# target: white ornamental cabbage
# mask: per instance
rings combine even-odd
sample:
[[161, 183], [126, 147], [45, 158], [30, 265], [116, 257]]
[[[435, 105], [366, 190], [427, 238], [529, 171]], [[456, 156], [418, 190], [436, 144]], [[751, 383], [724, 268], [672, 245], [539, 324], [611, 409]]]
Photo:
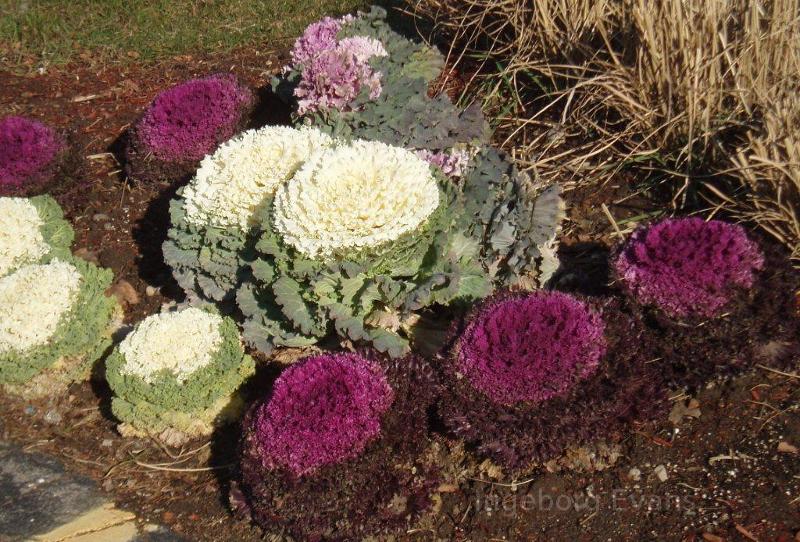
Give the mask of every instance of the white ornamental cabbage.
[[197, 370], [210, 364], [223, 339], [220, 330], [222, 317], [197, 308], [188, 308], [182, 311], [151, 315], [141, 322], [119, 345], [119, 350], [125, 360], [120, 369], [120, 373], [138, 376], [147, 383], [151, 383], [156, 375], [165, 370], [174, 376], [178, 382], [183, 382]]
[[41, 232], [43, 222], [36, 207], [27, 198], [0, 197], [0, 276], [3, 276], [21, 265], [38, 261], [49, 252], [49, 246]]
[[0, 354], [11, 352], [24, 352], [38, 346], [46, 345], [55, 334], [62, 319], [70, 310], [81, 286], [81, 275], [74, 265], [58, 260], [54, 260], [47, 264], [31, 264], [22, 267], [10, 275], [0, 279]]
[[266, 200], [272, 196], [276, 188], [293, 176], [299, 166], [314, 153], [332, 144], [332, 138], [314, 128], [306, 127], [298, 129], [281, 126], [268, 126], [260, 129], [247, 131], [220, 146], [217, 151], [203, 159], [195, 177], [183, 191], [186, 220], [195, 227], [212, 226], [220, 228], [234, 228], [245, 232], [251, 224], [252, 218]]
[[332, 147], [314, 155], [303, 165], [289, 182], [280, 186], [276, 192], [273, 210], [274, 227], [284, 241], [308, 257], [318, 259], [340, 252], [379, 247], [419, 228], [439, 205], [439, 188], [428, 163], [409, 150], [373, 141], [358, 140], [348, 145]]

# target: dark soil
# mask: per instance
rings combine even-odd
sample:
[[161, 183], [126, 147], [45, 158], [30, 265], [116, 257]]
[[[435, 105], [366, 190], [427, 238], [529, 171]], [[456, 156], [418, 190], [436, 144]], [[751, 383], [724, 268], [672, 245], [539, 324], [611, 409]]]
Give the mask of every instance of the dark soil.
[[[632, 540], [800, 540], [800, 439], [800, 378], [763, 370], [702, 390], [689, 405], [689, 397], [676, 395], [671, 419], [640, 427], [621, 442], [621, 456], [604, 472], [542, 471], [514, 485], [493, 467], [477, 463], [457, 445], [436, 435], [432, 451], [442, 459], [445, 478], [433, 512], [399, 540]], [[27, 114], [72, 132], [83, 163], [74, 177], [53, 192], [75, 228], [77, 253], [112, 269], [117, 279], [116, 292], [126, 300], [126, 320], [132, 323], [158, 310], [163, 303], [179, 299], [179, 292], [161, 258], [160, 247], [168, 226], [167, 203], [175, 190], [165, 185], [129, 184], [121, 176], [119, 137], [158, 91], [191, 76], [230, 70], [253, 86], [264, 88], [283, 60], [273, 53], [252, 50], [223, 56], [175, 58], [156, 67], [80, 64], [51, 73], [23, 76], [0, 72], [0, 115]], [[108, 410], [109, 390], [101, 383], [75, 385], [67, 399], [27, 402], [0, 394], [0, 438], [57, 457], [74, 470], [98, 480], [119, 505], [154, 523], [164, 523], [191, 540], [262, 540], [261, 530], [231, 516], [226, 496], [235, 468], [236, 426], [181, 450], [165, 449], [150, 440], [121, 439]], [[570, 190], [570, 220], [562, 253], [566, 265], [558, 284], [589, 294], [603, 292], [608, 276], [604, 256], [631, 220], [653, 215], [655, 206], [640, 194], [632, 194], [629, 181], [622, 176], [616, 185]], [[285, 121], [286, 115], [264, 90], [257, 123]], [[259, 371], [266, 382], [277, 373], [276, 366], [262, 363]]]

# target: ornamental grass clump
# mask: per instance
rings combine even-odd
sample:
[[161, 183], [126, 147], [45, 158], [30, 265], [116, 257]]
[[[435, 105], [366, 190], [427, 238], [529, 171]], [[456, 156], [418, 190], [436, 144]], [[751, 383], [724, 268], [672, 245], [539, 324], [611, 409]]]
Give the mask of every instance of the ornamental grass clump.
[[143, 320], [115, 349], [106, 362], [106, 377], [114, 394], [111, 406], [112, 412], [122, 423], [118, 429], [125, 436], [152, 435], [169, 444], [179, 444], [192, 438], [211, 434], [215, 427], [232, 420], [241, 412], [243, 403], [238, 391], [243, 382], [254, 373], [254, 361], [243, 352], [236, 324], [230, 319], [202, 309], [190, 307], [180, 311], [152, 315]]
[[651, 321], [660, 335], [663, 359], [671, 383], [679, 385], [698, 385], [716, 374], [740, 370], [758, 363], [780, 366], [797, 357], [799, 352], [800, 321], [795, 310], [794, 292], [798, 283], [797, 273], [792, 270], [786, 257], [767, 243], [759, 244], [741, 226], [716, 220], [704, 221], [698, 217], [663, 220], [637, 229], [625, 243], [618, 248], [612, 262], [612, 268], [623, 291]]
[[279, 126], [269, 126], [260, 129], [247, 131], [225, 143], [213, 154], [203, 159], [195, 176], [171, 204], [171, 228], [163, 248], [165, 260], [172, 268], [177, 281], [190, 297], [214, 301], [230, 301], [247, 271], [246, 261], [253, 259], [254, 232], [258, 229], [258, 214], [270, 201], [277, 187], [291, 178], [302, 164], [313, 154], [332, 144], [330, 137], [313, 128], [294, 128]]
[[450, 350], [444, 358], [442, 392], [439, 404], [440, 415], [450, 432], [473, 446], [479, 454], [487, 456], [512, 473], [518, 474], [563, 453], [568, 447], [585, 444], [596, 439], [612, 439], [633, 420], [646, 420], [662, 410], [664, 397], [656, 372], [646, 363], [652, 359], [652, 345], [646, 331], [639, 321], [626, 315], [619, 302], [608, 300], [588, 302], [563, 293], [539, 291], [527, 294], [505, 294], [489, 299], [478, 305], [456, 329]]
[[67, 146], [63, 137], [52, 128], [38, 121], [18, 116], [10, 116], [0, 119], [0, 196], [24, 196], [42, 192], [53, 182], [66, 155]]
[[431, 505], [429, 494], [436, 482], [436, 471], [422, 453], [427, 449], [427, 409], [433, 398], [434, 387], [429, 367], [415, 358], [391, 360], [372, 352], [325, 354], [308, 357], [291, 366], [280, 375], [268, 396], [250, 410], [243, 424], [244, 433], [241, 443], [241, 484], [232, 490], [231, 501], [235, 508], [245, 513], [266, 530], [287, 532], [297, 540], [352, 540], [402, 527]]
[[0, 197], [0, 277], [8, 275], [23, 265], [46, 262], [54, 258], [67, 258], [70, 254], [70, 249], [74, 236], [74, 231], [68, 222], [64, 220], [61, 208], [50, 196], [37, 196], [30, 198]]
[[115, 300], [104, 294], [113, 279], [111, 272], [76, 258], [55, 258], [47, 263], [26, 264], [0, 280], [0, 382], [7, 391], [29, 397], [63, 394], [72, 382], [86, 379], [90, 376], [93, 364], [111, 344], [111, 335], [116, 328], [120, 310]]
[[333, 146], [311, 157], [289, 181], [279, 186], [272, 201], [261, 209], [258, 219], [261, 230], [255, 246], [256, 256], [250, 265], [253, 278], [243, 283], [236, 300], [245, 318], [244, 335], [259, 349], [268, 350], [275, 346], [300, 346], [312, 344], [334, 332], [345, 340], [368, 343], [396, 358], [406, 352], [414, 314], [429, 305], [468, 302], [486, 295], [491, 289], [490, 279], [477, 258], [480, 243], [463, 232], [463, 201], [451, 183], [430, 169], [429, 164], [410, 151], [378, 142], [358, 140]]
[[129, 177], [145, 181], [176, 181], [193, 172], [202, 158], [211, 153], [222, 142], [230, 138], [245, 125], [255, 102], [253, 92], [242, 84], [232, 74], [216, 74], [190, 80], [163, 92], [156, 97], [129, 132], [126, 151], [126, 171]]

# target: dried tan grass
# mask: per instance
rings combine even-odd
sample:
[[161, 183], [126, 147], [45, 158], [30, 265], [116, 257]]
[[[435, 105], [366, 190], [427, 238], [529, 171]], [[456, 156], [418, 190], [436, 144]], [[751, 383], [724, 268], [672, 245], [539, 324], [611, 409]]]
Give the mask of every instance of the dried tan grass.
[[452, 44], [448, 60], [474, 73], [467, 91], [484, 93], [487, 106], [497, 114], [502, 141], [523, 167], [547, 180], [603, 183], [630, 166], [645, 173], [659, 170], [659, 174], [675, 180], [675, 204], [685, 203], [688, 191], [709, 187], [705, 195], [742, 218], [753, 219], [793, 249], [796, 257], [800, 251], [798, 180], [798, 134], [800, 123], [796, 94], [800, 80], [800, 0], [706, 0], [702, 1], [608, 0], [415, 0], [410, 11], [433, 22], [435, 36], [447, 36]]

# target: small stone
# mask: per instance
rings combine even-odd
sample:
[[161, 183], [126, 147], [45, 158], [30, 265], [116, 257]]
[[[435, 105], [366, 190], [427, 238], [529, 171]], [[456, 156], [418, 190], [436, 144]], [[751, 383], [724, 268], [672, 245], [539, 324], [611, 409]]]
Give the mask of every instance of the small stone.
[[36, 411], [36, 408], [32, 406], [28, 405], [30, 406], [26, 406], [24, 409], [25, 414], [29, 415], [33, 415]]
[[102, 447], [110, 447], [114, 444], [113, 443], [112, 439], [110, 439], [106, 438], [105, 440], [104, 438], [101, 444]]
[[146, 296], [151, 297], [157, 294], [158, 292], [158, 288], [148, 285], [146, 288]]
[[659, 465], [655, 467], [654, 471], [659, 481], [663, 482], [667, 481], [668, 477], [668, 474], [666, 469], [664, 465]]
[[106, 222], [104, 225], [104, 229], [108, 231], [110, 231], [114, 229], [114, 227], [112, 223]]
[[634, 467], [629, 470], [628, 475], [628, 476], [632, 481], [637, 482], [641, 480], [641, 470], [637, 468]]
[[61, 423], [62, 419], [62, 415], [57, 411], [51, 409], [46, 412], [44, 416], [44, 421], [48, 423], [53, 425]]
[[778, 452], [784, 453], [797, 454], [799, 450], [797, 447], [785, 441], [781, 441], [777, 448]]
[[117, 298], [121, 303], [125, 303], [131, 305], [139, 304], [139, 297], [136, 291], [128, 281], [121, 279], [109, 289], [109, 293], [117, 297]]
[[98, 214], [93, 215], [93, 220], [97, 222], [110, 220], [109, 219], [111, 218], [106, 214], [100, 213], [96, 213]]

